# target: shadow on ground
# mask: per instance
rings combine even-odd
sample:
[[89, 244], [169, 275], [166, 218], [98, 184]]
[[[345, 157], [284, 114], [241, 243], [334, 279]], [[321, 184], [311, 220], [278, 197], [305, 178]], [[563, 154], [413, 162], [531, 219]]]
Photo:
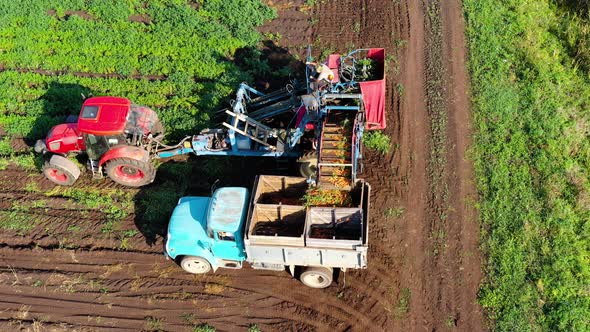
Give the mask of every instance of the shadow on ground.
[[[248, 157], [196, 157], [192, 156], [163, 162], [159, 167], [155, 182], [142, 188], [135, 197], [135, 225], [143, 235], [147, 244], [153, 245], [166, 236], [169, 218], [180, 197], [185, 196], [211, 196], [211, 186], [216, 182], [216, 187], [237, 186], [251, 188], [257, 174], [269, 174], [296, 175], [295, 159], [284, 163], [271, 157], [262, 158]], [[250, 77], [248, 84], [265, 93], [280, 89], [297, 78], [304, 79], [304, 64], [291, 55], [287, 49], [280, 47], [268, 39], [258, 48], [244, 48], [237, 50], [233, 59], [226, 59], [238, 67], [245, 77]], [[234, 96], [233, 91], [225, 103], [229, 108], [230, 101]], [[217, 123], [212, 116], [212, 126], [220, 127], [221, 123]], [[213, 114], [218, 110], [207, 110]], [[196, 133], [185, 133], [190, 135]]]
[[47, 91], [41, 98], [28, 104], [27, 115], [36, 116], [30, 132], [24, 138], [27, 145], [33, 146], [36, 140], [44, 138], [52, 127], [60, 123], [64, 123], [69, 115], [77, 116], [79, 113], [84, 100], [82, 95], [89, 97], [93, 92], [87, 87], [77, 84], [51, 82]]

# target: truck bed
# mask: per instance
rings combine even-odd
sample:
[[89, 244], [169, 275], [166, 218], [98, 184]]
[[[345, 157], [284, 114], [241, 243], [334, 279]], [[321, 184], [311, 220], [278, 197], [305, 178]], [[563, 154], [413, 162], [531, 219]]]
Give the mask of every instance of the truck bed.
[[[280, 269], [287, 265], [336, 267], [343, 268], [366, 268], [368, 243], [368, 205], [370, 193], [370, 186], [362, 180], [357, 181], [351, 193], [354, 207], [306, 207], [302, 205], [283, 205], [281, 195], [287, 193], [289, 199], [298, 199], [304, 195], [307, 189], [307, 184], [303, 178], [260, 175], [256, 180], [246, 226], [245, 247], [249, 263], [256, 268]], [[266, 204], [268, 197], [273, 197], [275, 204]]]
[[305, 178], [297, 177], [277, 176], [263, 175], [257, 177], [253, 198], [253, 203], [258, 204], [280, 204], [297, 206], [298, 205], [302, 205], [303, 201], [302, 200], [308, 188], [308, 185]]

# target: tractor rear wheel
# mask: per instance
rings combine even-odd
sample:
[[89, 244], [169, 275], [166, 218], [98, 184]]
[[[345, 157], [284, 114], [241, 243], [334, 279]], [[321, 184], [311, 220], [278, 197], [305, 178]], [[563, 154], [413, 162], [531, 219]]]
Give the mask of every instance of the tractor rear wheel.
[[333, 269], [326, 267], [306, 267], [300, 276], [301, 282], [307, 286], [313, 288], [325, 288], [331, 285], [332, 281]]
[[42, 169], [45, 176], [51, 181], [59, 185], [68, 186], [72, 185], [78, 178], [80, 174], [80, 170], [76, 164], [70, 160], [62, 156], [58, 155], [52, 155], [50, 159], [44, 163], [44, 165]]
[[316, 176], [318, 160], [317, 162], [317, 154], [314, 150], [314, 152], [307, 152], [297, 160], [300, 176], [307, 178], [313, 177], [312, 178]]
[[138, 160], [126, 158], [116, 158], [107, 162], [105, 169], [108, 176], [114, 181], [122, 185], [133, 187], [138, 187], [146, 185], [152, 182], [155, 176], [155, 169], [151, 162], [146, 162]]

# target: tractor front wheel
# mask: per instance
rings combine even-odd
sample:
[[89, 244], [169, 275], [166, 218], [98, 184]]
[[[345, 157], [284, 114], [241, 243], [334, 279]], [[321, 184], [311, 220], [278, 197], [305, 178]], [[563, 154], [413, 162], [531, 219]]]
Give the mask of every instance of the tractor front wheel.
[[76, 164], [70, 160], [62, 156], [58, 155], [52, 155], [50, 159], [46, 161], [43, 167], [43, 172], [46, 177], [51, 181], [59, 185], [69, 186], [73, 184], [78, 178], [80, 174], [80, 170]]
[[152, 182], [155, 176], [155, 169], [151, 163], [127, 158], [117, 158], [107, 162], [106, 169], [107, 175], [114, 181], [122, 185], [133, 187], [138, 187], [146, 185]]

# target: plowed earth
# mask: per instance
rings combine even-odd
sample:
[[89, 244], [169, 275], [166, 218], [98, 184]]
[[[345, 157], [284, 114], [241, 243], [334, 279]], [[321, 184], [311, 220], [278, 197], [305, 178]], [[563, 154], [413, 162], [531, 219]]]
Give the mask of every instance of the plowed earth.
[[[261, 331], [314, 330], [356, 331], [437, 330], [479, 331], [485, 329], [482, 312], [475, 299], [481, 277], [478, 247], [478, 228], [473, 203], [476, 199], [471, 166], [465, 158], [470, 136], [470, 125], [462, 14], [459, 1], [396, 1], [345, 0], [341, 1], [319, 1], [311, 8], [300, 1], [273, 1], [280, 17], [263, 28], [263, 32], [280, 34], [279, 45], [287, 52], [302, 56], [308, 43], [313, 45], [315, 54], [364, 47], [385, 47], [388, 55], [387, 108], [387, 132], [395, 147], [385, 156], [366, 150], [363, 176], [372, 186], [369, 269], [339, 274], [338, 281], [326, 290], [309, 289], [290, 277], [288, 273], [251, 270], [224, 270], [201, 276], [189, 275], [162, 256], [163, 230], [150, 239], [139, 231], [126, 238], [104, 231], [105, 215], [103, 211], [82, 206], [65, 197], [44, 195], [54, 187], [37, 172], [26, 172], [13, 166], [0, 172], [0, 208], [5, 219], [18, 205], [30, 206], [14, 215], [29, 221], [32, 229], [16, 231], [3, 230], [0, 236], [0, 330], [134, 331], [145, 330], [190, 331], [204, 322], [220, 330], [245, 330], [254, 323]], [[264, 169], [242, 161], [227, 178], [232, 185], [250, 185], [253, 175]], [[92, 181], [84, 173], [75, 188], [123, 189], [109, 180]], [[200, 178], [199, 162], [193, 162], [195, 175], [189, 194], [206, 194], [211, 183]], [[121, 221], [120, 230], [135, 230], [142, 222], [139, 215], [132, 213]], [[141, 190], [124, 189], [133, 194], [141, 195]], [[25, 204], [42, 200], [44, 205]]]

